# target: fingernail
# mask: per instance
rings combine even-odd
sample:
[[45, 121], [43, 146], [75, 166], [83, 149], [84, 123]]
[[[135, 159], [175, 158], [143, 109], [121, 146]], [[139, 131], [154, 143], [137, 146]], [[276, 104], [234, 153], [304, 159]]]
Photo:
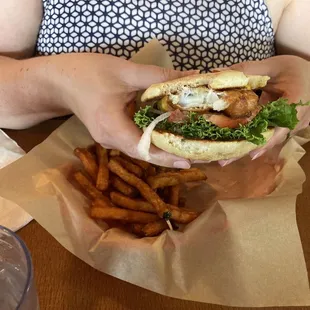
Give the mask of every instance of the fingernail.
[[264, 154], [265, 154], [267, 150], [265, 149], [266, 150], [262, 150], [258, 152], [253, 155], [250, 155], [252, 159], [253, 160], [254, 160], [260, 157]]
[[221, 160], [218, 162], [221, 167], [223, 167], [229, 164], [230, 162], [230, 160]]
[[188, 162], [184, 161], [178, 161], [174, 162], [173, 166], [176, 168], [183, 169], [188, 169], [190, 168], [190, 164]]

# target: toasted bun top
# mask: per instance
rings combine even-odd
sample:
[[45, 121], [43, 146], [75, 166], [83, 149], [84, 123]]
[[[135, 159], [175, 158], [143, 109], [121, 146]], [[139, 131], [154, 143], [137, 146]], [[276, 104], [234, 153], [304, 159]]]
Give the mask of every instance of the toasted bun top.
[[211, 73], [193, 75], [162, 83], [156, 84], [151, 85], [143, 94], [140, 101], [145, 102], [154, 99], [160, 98], [166, 95], [179, 92], [185, 87], [191, 87], [193, 88], [201, 86], [208, 86], [212, 89], [217, 90], [233, 88], [238, 88], [245, 87], [249, 89], [255, 89], [262, 88], [266, 86], [267, 82], [270, 78], [268, 76], [250, 75], [246, 75], [242, 72], [238, 71], [228, 70], [226, 71]]

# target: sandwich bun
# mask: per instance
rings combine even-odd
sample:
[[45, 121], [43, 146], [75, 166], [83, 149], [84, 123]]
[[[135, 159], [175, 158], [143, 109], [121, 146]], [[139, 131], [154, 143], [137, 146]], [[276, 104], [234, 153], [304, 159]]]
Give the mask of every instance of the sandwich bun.
[[219, 72], [193, 75], [169, 81], [163, 83], [155, 84], [151, 85], [143, 94], [141, 98], [141, 102], [146, 102], [151, 100], [158, 99], [170, 94], [174, 94], [182, 91], [185, 87], [194, 88], [202, 86], [207, 86], [214, 90], [218, 90], [238, 88], [246, 88], [250, 90], [253, 90], [265, 87], [267, 83], [270, 78], [268, 76], [250, 75], [245, 75], [243, 72], [231, 70], [226, 70]]
[[[190, 139], [185, 139], [184, 137], [167, 132], [162, 132], [155, 130], [152, 133], [151, 140], [154, 145], [165, 151], [190, 160], [216, 161], [234, 158], [242, 157], [248, 154], [249, 152], [261, 147], [245, 140], [221, 141]], [[275, 129], [271, 128], [264, 132], [263, 135], [267, 142], [273, 135]]]

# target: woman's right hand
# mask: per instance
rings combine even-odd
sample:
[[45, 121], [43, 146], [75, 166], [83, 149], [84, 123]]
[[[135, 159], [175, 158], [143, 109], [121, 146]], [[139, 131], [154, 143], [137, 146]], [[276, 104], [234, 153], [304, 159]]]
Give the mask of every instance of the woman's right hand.
[[[52, 82], [57, 84], [55, 88], [59, 92], [58, 99], [65, 107], [71, 111], [85, 124], [95, 141], [101, 143], [104, 147], [118, 149], [132, 157], [139, 158], [137, 151], [137, 146], [142, 133], [136, 126], [126, 111], [129, 104], [135, 100], [137, 91], [145, 89], [152, 84], [181, 77], [186, 75], [193, 74], [193, 72], [182, 72], [146, 65], [139, 65], [117, 57], [106, 55], [82, 53], [84, 54], [67, 54], [49, 57], [50, 61], [46, 65], [46, 72], [51, 75]], [[160, 150], [152, 146], [150, 152], [151, 162], [162, 166], [182, 168], [189, 168], [191, 164], [186, 160]]]

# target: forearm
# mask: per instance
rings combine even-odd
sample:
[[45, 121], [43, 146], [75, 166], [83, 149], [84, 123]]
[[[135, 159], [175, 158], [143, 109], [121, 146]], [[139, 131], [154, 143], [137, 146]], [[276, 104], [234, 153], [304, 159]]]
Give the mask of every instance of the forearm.
[[0, 56], [0, 128], [20, 129], [32, 126], [47, 119], [68, 114], [70, 112], [66, 109], [60, 94], [56, 78], [48, 69], [49, 57], [42, 57], [25, 60], [16, 60]]

